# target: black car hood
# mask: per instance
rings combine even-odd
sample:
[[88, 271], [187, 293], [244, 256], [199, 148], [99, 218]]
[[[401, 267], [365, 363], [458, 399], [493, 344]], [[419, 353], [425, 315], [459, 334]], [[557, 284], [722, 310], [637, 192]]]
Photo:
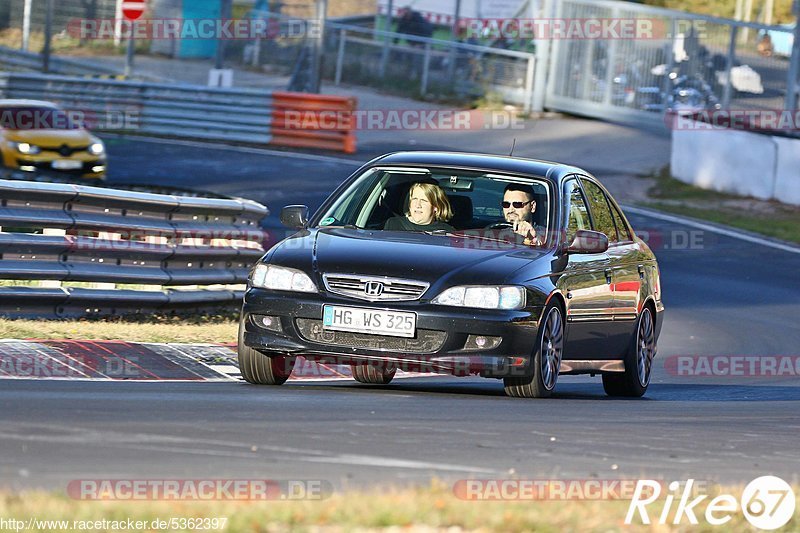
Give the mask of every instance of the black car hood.
[[503, 283], [513, 273], [543, 255], [544, 251], [524, 246], [469, 238], [444, 236], [410, 232], [377, 231], [342, 228], [325, 228], [316, 230], [303, 231], [288, 239], [275, 249], [269, 260], [275, 263], [313, 271], [318, 275], [325, 273], [345, 273], [413, 279], [434, 283], [438, 281], [446, 283]]

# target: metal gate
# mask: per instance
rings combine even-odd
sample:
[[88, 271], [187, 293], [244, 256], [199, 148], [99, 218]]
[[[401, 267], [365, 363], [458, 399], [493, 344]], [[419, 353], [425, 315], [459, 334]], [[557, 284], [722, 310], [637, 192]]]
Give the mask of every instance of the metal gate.
[[[551, 109], [614, 121], [639, 125], [663, 125], [665, 111], [686, 108], [694, 110], [711, 109], [783, 110], [788, 81], [789, 65], [785, 41], [791, 42], [792, 30], [786, 26], [768, 26], [686, 13], [622, 2], [598, 0], [555, 0], [552, 5], [552, 20], [574, 26], [574, 32], [565, 36], [553, 35], [545, 100], [545, 106]], [[614, 21], [638, 28], [633, 34], [610, 36], [601, 32], [601, 38], [580, 34], [593, 26], [587, 21]]]

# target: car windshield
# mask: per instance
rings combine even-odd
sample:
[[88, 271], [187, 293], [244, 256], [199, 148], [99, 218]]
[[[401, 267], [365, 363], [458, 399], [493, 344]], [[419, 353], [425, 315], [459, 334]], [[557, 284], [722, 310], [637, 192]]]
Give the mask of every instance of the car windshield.
[[[348, 226], [360, 229], [422, 231], [446, 234], [452, 233], [482, 239], [503, 239], [513, 233], [514, 219], [510, 214], [507, 221], [502, 206], [506, 189], [523, 189], [523, 193], [513, 197], [518, 207], [523, 203], [522, 210], [528, 209], [527, 220], [541, 236], [539, 244], [544, 245], [550, 232], [551, 216], [550, 189], [546, 180], [496, 173], [433, 168], [427, 169], [397, 167], [368, 169], [346, 189], [318, 219], [317, 227], [334, 226]], [[413, 219], [409, 216], [413, 185], [429, 184], [427, 191], [438, 189], [446, 199], [451, 215], [448, 219], [433, 220], [428, 224], [408, 224], [403, 221]], [[429, 194], [428, 197], [434, 204], [439, 205]]]
[[46, 129], [61, 130], [68, 130], [79, 129], [81, 125], [75, 114], [56, 108], [41, 106], [15, 106], [13, 107], [0, 107], [0, 128], [11, 130], [42, 130]]

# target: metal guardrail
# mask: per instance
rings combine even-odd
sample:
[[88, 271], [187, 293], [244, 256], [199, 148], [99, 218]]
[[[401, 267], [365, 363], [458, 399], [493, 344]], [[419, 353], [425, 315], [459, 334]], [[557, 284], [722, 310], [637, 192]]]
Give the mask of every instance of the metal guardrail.
[[[122, 73], [116, 69], [87, 62], [86, 60], [51, 56], [49, 68], [52, 73], [67, 75], [118, 75]], [[0, 46], [0, 64], [6, 69], [17, 70], [39, 71], [42, 67], [42, 54]]]
[[[240, 301], [250, 267], [264, 252], [265, 233], [257, 223], [269, 213], [266, 206], [244, 199], [218, 199], [144, 193], [78, 185], [0, 180], [0, 281], [0, 316], [42, 316], [111, 315], [124, 313], [187, 308], [233, 306]], [[28, 286], [35, 279], [39, 286]]]
[[251, 89], [228, 89], [189, 85], [148, 83], [144, 82], [80, 78], [30, 73], [6, 73], [0, 73], [0, 98], [27, 98], [53, 101], [68, 109], [88, 113], [90, 128], [101, 131], [119, 131], [136, 134], [267, 144], [271, 142], [272, 104], [271, 92]]

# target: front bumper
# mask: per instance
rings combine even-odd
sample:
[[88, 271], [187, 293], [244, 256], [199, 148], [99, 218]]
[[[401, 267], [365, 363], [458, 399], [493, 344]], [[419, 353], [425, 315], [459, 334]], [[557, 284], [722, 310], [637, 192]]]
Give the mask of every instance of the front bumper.
[[[15, 163], [16, 168], [24, 171], [33, 172], [41, 172], [65, 175], [69, 175], [80, 176], [86, 178], [96, 178], [100, 179], [104, 178], [107, 170], [107, 160], [104, 158], [92, 158], [88, 156], [60, 158], [49, 158], [48, 157], [17, 157]], [[75, 168], [66, 170], [53, 168], [53, 161], [58, 159], [64, 159], [72, 161], [81, 166]]]
[[[301, 355], [307, 359], [339, 364], [387, 364], [407, 371], [434, 372], [461, 375], [475, 374], [487, 377], [521, 376], [528, 374], [538, 332], [537, 325], [542, 308], [530, 308], [514, 311], [473, 309], [433, 305], [426, 302], [369, 302], [344, 298], [325, 293], [309, 294], [274, 291], [252, 288], [245, 293], [242, 315], [244, 345], [271, 355]], [[417, 314], [416, 335], [413, 339], [356, 333], [334, 332], [321, 329], [324, 304], [413, 312]], [[498, 345], [488, 349], [477, 348], [473, 343], [466, 347], [469, 336], [483, 336], [491, 346], [494, 337]], [[263, 315], [277, 318], [270, 329], [265, 328], [252, 315]]]

